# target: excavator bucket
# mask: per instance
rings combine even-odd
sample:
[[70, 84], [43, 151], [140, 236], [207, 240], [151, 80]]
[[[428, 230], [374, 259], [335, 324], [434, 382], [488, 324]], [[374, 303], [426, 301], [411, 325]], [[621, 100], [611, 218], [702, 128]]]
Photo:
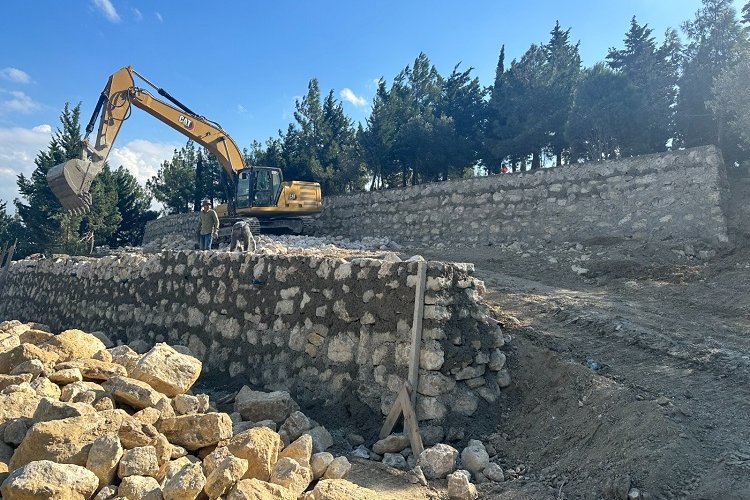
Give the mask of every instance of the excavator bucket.
[[103, 162], [95, 162], [78, 159], [73, 159], [53, 167], [48, 171], [47, 178], [48, 184], [64, 210], [77, 214], [83, 214], [89, 211], [91, 204], [90, 186], [95, 176], [102, 170]]

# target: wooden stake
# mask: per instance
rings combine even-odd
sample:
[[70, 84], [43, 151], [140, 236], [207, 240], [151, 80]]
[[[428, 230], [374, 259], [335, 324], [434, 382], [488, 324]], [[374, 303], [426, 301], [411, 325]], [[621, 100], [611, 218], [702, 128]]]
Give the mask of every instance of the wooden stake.
[[417, 269], [417, 279], [415, 295], [415, 303], [413, 319], [411, 342], [411, 354], [409, 368], [408, 381], [411, 386], [411, 403], [412, 409], [416, 404], [416, 389], [418, 386], [419, 366], [424, 308], [424, 294], [426, 282], [426, 261], [419, 261]]

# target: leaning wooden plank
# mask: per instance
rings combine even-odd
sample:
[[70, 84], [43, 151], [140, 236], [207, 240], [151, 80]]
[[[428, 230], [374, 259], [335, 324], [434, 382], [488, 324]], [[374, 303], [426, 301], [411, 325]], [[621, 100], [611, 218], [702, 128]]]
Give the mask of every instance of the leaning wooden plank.
[[401, 401], [401, 407], [404, 417], [404, 430], [409, 438], [414, 456], [418, 458], [424, 449], [421, 435], [419, 431], [418, 422], [407, 391], [403, 391], [399, 394], [399, 398]]
[[[408, 381], [413, 389], [418, 387], [419, 364], [421, 349], [421, 343], [424, 307], [424, 295], [426, 280], [426, 261], [419, 261], [417, 269], [417, 281], [415, 295], [415, 304], [412, 328], [410, 362], [409, 366]], [[410, 399], [412, 408], [416, 403], [416, 390], [412, 390]]]
[[379, 435], [379, 439], [383, 439], [389, 435], [390, 435], [402, 412], [400, 395], [405, 392], [406, 388], [402, 388], [393, 404], [389, 413], [386, 419]]

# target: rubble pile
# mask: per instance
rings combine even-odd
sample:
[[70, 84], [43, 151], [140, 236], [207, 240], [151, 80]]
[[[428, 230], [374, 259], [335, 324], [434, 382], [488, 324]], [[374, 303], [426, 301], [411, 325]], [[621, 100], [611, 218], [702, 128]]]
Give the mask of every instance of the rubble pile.
[[[256, 253], [267, 255], [284, 254], [299, 254], [303, 255], [320, 254], [334, 255], [339, 253], [360, 255], [368, 252], [397, 251], [403, 249], [400, 245], [388, 238], [372, 237], [364, 237], [358, 241], [338, 236], [275, 235], [265, 234], [254, 234], [254, 238], [256, 246]], [[143, 252], [157, 252], [165, 250], [192, 250], [196, 248], [197, 243], [194, 239], [186, 238], [179, 234], [170, 234], [151, 240], [142, 247]], [[221, 243], [217, 249], [224, 251], [229, 250], [229, 244]], [[126, 247], [124, 251], [138, 251], [138, 248]], [[99, 253], [106, 252], [106, 249], [98, 249]]]
[[46, 325], [13, 321], [0, 322], [0, 495], [5, 499], [176, 499], [292, 499], [319, 500], [339, 498], [375, 499], [376, 493], [345, 480], [352, 466], [345, 457], [335, 457], [326, 450], [334, 444], [329, 431], [304, 415], [287, 392], [258, 392], [246, 387], [236, 395], [234, 414], [218, 412], [206, 394], [192, 394], [190, 390], [201, 373], [202, 364], [187, 348], [158, 343], [142, 355], [127, 346], [113, 347], [106, 336], [73, 329], [53, 335]]

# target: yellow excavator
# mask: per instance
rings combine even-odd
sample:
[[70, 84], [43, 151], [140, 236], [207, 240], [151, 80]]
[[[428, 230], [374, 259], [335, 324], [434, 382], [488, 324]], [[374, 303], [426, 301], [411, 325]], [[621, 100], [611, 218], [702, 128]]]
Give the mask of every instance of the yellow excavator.
[[[130, 116], [132, 105], [143, 110], [202, 146], [214, 154], [224, 169], [229, 202], [215, 207], [224, 229], [240, 220], [248, 221], [253, 232], [268, 232], [279, 231], [300, 234], [309, 232], [313, 222], [312, 216], [322, 210], [320, 183], [300, 181], [284, 181], [280, 168], [260, 166], [246, 166], [244, 156], [234, 140], [216, 123], [198, 114], [138, 73], [129, 65], [111, 75], [98, 101], [86, 129], [81, 159], [73, 159], [50, 169], [47, 176], [49, 186], [65, 210], [80, 214], [88, 212], [92, 202], [90, 190], [93, 179], [101, 171], [123, 122]], [[135, 86], [134, 77], [138, 77], [170, 103], [157, 99], [148, 90]], [[99, 132], [92, 144], [88, 139], [100, 114]]]

